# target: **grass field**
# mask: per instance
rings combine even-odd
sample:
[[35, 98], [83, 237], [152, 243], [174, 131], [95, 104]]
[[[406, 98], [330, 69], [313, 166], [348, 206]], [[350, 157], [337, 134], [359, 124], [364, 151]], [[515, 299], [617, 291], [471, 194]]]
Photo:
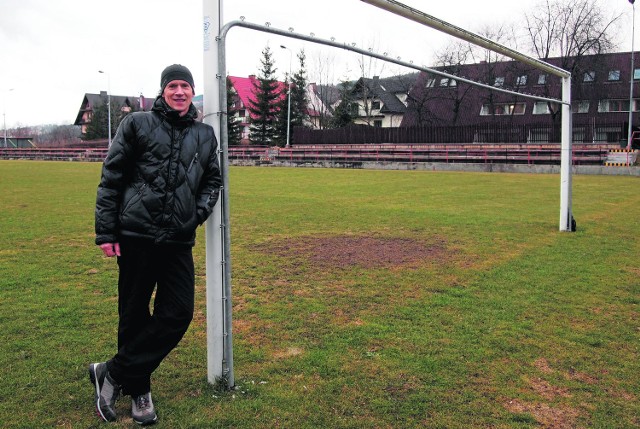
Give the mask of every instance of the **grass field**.
[[[638, 178], [605, 176], [574, 176], [573, 207], [578, 226], [577, 233], [559, 233], [559, 176], [533, 175], [237, 167], [230, 170], [234, 321], [235, 391], [220, 393], [207, 384], [204, 291], [204, 241], [201, 237], [195, 248], [198, 293], [195, 319], [185, 338], [154, 375], [154, 398], [160, 417], [159, 428], [629, 428], [640, 427], [640, 271], [639, 262], [640, 191]], [[0, 160], [0, 428], [124, 428], [133, 427], [126, 399], [119, 402], [120, 419], [114, 424], [101, 424], [93, 413], [93, 391], [86, 372], [87, 363], [108, 358], [116, 350], [116, 262], [102, 257], [93, 243], [93, 208], [100, 164]]]

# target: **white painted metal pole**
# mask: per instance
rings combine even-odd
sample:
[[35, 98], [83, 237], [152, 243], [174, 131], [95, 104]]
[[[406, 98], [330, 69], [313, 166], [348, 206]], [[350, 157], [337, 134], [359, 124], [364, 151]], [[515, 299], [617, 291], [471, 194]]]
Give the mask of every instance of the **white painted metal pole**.
[[290, 139], [291, 117], [290, 119], [291, 111], [291, 99], [292, 77], [291, 73], [292, 69], [292, 50], [283, 45], [280, 45], [281, 48], [289, 51], [290, 60], [289, 65], [288, 100], [287, 124], [286, 147], [289, 148], [290, 146]]
[[635, 6], [632, 1], [633, 12], [632, 17], [632, 34], [631, 57], [630, 86], [629, 99], [628, 131], [627, 142], [627, 149], [630, 150], [632, 149], [632, 125], [634, 105], [633, 100], [633, 89], [635, 77], [634, 54], [635, 25]]
[[[206, 251], [206, 280], [207, 364], [208, 381], [214, 384], [223, 378], [224, 344], [224, 305], [223, 300], [224, 276], [222, 238], [222, 205], [220, 200], [216, 205], [212, 215], [205, 223]], [[218, 45], [216, 38], [221, 27], [222, 19], [222, 0], [203, 0], [203, 26], [204, 34], [203, 47], [204, 55], [203, 80], [204, 84], [203, 103], [203, 121], [213, 127], [217, 138], [220, 143], [220, 110], [218, 77]]]
[[8, 148], [7, 132], [6, 123], [6, 107], [7, 103], [8, 93], [14, 90], [14, 88], [12, 88], [5, 90], [5, 92], [3, 102], [4, 103], [3, 108], [3, 112], [4, 132], [4, 148]]
[[572, 148], [572, 125], [571, 96], [571, 77], [564, 77], [562, 80], [562, 112], [561, 145], [561, 180], [560, 203], [560, 231], [572, 231]]

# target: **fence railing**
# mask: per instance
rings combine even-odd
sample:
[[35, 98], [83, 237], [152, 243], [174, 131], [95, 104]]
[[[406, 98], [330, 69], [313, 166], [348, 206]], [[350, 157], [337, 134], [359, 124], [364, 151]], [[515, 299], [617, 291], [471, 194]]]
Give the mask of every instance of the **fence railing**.
[[[284, 148], [261, 146], [233, 146], [229, 148], [228, 154], [230, 161], [244, 162], [256, 165], [265, 164], [284, 163], [299, 164], [325, 162], [344, 164], [354, 164], [366, 162], [389, 163], [419, 163], [432, 162], [455, 163], [501, 163], [524, 164], [544, 164], [559, 165], [561, 161], [561, 148], [559, 144], [438, 144], [422, 145], [379, 144], [357, 145], [306, 145]], [[0, 159], [23, 159], [73, 161], [103, 161], [107, 153], [107, 148], [0, 148]], [[572, 162], [576, 165], [604, 165], [610, 150], [620, 146], [609, 144], [573, 144]]]
[[[476, 144], [389, 145], [311, 145], [293, 146], [289, 148], [273, 148], [261, 146], [242, 146], [229, 148], [229, 160], [243, 161], [258, 164], [266, 164], [278, 162], [286, 162], [296, 164], [322, 162], [338, 163], [387, 162], [418, 163], [423, 162], [469, 163], [555, 164], [561, 164], [561, 144], [532, 145], [527, 144], [480, 145]], [[573, 144], [572, 162], [576, 165], [603, 165], [610, 150], [619, 146], [610, 144]]]
[[[314, 130], [302, 127], [293, 127], [292, 142], [296, 145], [322, 144], [327, 145], [358, 144], [426, 144], [450, 143], [533, 144], [560, 143], [561, 132], [559, 124], [528, 124], [520, 125], [501, 122], [459, 126], [428, 126], [385, 128], [362, 125], [352, 125], [337, 129]], [[626, 123], [606, 123], [573, 123], [573, 143], [617, 143], [627, 135]]]
[[19, 159], [42, 160], [80, 161], [103, 161], [107, 153], [107, 148], [0, 148], [0, 159]]

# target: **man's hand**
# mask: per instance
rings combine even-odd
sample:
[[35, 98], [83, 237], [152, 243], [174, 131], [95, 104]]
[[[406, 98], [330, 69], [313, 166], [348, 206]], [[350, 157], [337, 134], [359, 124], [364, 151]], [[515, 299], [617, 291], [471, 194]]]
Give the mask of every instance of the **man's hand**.
[[104, 243], [99, 246], [102, 250], [104, 254], [106, 257], [121, 256], [120, 248], [119, 243]]

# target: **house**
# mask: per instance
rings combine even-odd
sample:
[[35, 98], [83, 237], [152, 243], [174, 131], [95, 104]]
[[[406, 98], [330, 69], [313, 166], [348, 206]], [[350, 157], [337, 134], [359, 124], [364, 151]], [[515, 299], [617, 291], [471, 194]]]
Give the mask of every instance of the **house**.
[[414, 86], [419, 73], [410, 73], [381, 79], [378, 75], [371, 78], [361, 78], [354, 83], [351, 90], [352, 103], [351, 107], [355, 124], [363, 124], [378, 127], [400, 127], [407, 109], [408, 94]]
[[318, 84], [314, 82], [307, 85], [307, 94], [309, 102], [309, 112], [310, 127], [314, 129], [322, 129], [326, 128], [333, 114], [335, 106], [340, 102], [340, 93], [338, 88], [334, 85]]
[[[560, 106], [556, 103], [535, 100], [482, 88], [450, 78], [421, 72], [409, 94], [407, 111], [402, 122], [401, 127], [432, 126], [479, 127], [474, 138], [475, 143], [491, 140], [482, 130], [493, 124], [507, 131], [526, 130], [526, 142], [541, 142], [556, 141], [560, 122]], [[631, 69], [631, 52], [623, 52], [568, 58], [553, 58], [546, 61], [572, 72], [572, 83], [573, 141], [578, 142], [603, 142], [616, 143], [626, 138], [628, 127], [631, 73], [634, 79], [632, 108], [634, 112], [640, 110], [640, 89], [637, 84], [640, 79], [640, 68]], [[551, 98], [560, 99], [562, 94], [561, 79], [516, 61], [489, 62], [462, 64], [435, 68], [441, 71], [499, 88]]]
[[[251, 115], [249, 108], [251, 102], [255, 100], [255, 89], [258, 85], [258, 80], [254, 74], [246, 78], [242, 77], [228, 76], [233, 87], [232, 91], [237, 97], [232, 107], [235, 111], [233, 118], [241, 124], [242, 130], [241, 143], [249, 143], [249, 130]], [[331, 105], [326, 101], [331, 99], [331, 94], [335, 102], [337, 90], [331, 90], [326, 86], [320, 86], [310, 82], [306, 89], [309, 102], [307, 109], [308, 121], [305, 126], [317, 129], [322, 128], [324, 123], [331, 114]], [[277, 86], [283, 97], [287, 95], [286, 83], [282, 82], [277, 82]]]
[[[240, 123], [242, 129], [241, 134], [241, 143], [245, 144], [249, 144], [250, 122], [252, 115], [248, 108], [255, 99], [254, 89], [259, 85], [258, 80], [254, 74], [246, 78], [242, 77], [228, 76], [232, 86], [232, 92], [237, 96], [231, 106], [234, 111], [232, 119]], [[285, 83], [281, 82], [277, 82], [277, 90], [283, 94], [286, 94]]]
[[74, 124], [80, 126], [82, 134], [86, 133], [87, 126], [92, 120], [94, 109], [100, 106], [106, 106], [110, 98], [112, 113], [115, 109], [124, 112], [129, 112], [133, 110], [146, 111], [151, 110], [154, 99], [146, 99], [141, 93], [139, 97], [131, 96], [117, 96], [113, 95], [109, 96], [106, 91], [102, 91], [98, 94], [85, 93], [83, 100]]

